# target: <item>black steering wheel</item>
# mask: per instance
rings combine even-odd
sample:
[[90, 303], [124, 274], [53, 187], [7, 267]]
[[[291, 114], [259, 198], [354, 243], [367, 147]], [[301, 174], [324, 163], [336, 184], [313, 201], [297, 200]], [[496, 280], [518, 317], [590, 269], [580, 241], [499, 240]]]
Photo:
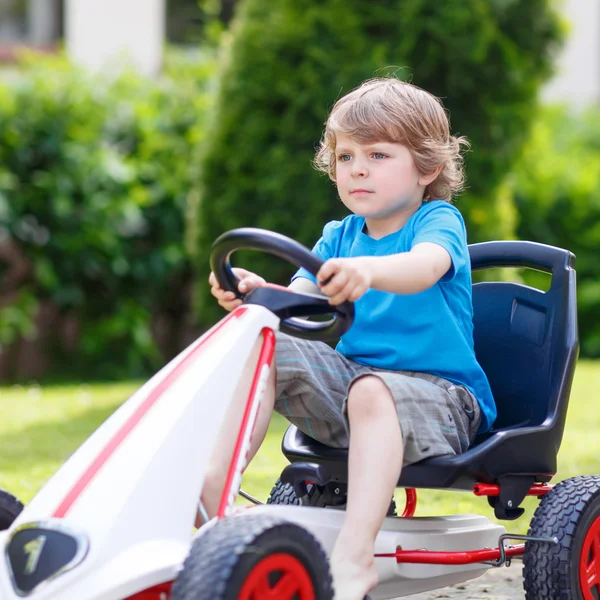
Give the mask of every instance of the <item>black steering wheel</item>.
[[[210, 258], [210, 266], [219, 284], [224, 290], [232, 292], [245, 303], [262, 304], [281, 317], [280, 330], [291, 335], [311, 340], [328, 340], [338, 338], [350, 328], [354, 319], [354, 304], [348, 301], [336, 306], [329, 305], [327, 296], [298, 293], [285, 288], [265, 286], [254, 290], [245, 295], [240, 293], [238, 289], [239, 280], [232, 271], [230, 257], [233, 252], [243, 249], [260, 250], [281, 258], [299, 267], [303, 267], [315, 276], [324, 262], [306, 247], [287, 237], [271, 231], [255, 228], [238, 228], [223, 234], [213, 243]], [[334, 318], [323, 322], [311, 322], [297, 316], [324, 315], [332, 314]]]

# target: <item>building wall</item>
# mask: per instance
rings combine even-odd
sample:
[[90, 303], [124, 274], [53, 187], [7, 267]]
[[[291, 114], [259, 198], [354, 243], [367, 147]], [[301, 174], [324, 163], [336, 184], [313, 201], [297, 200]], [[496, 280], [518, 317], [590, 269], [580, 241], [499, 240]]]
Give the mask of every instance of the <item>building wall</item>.
[[140, 73], [151, 76], [157, 74], [161, 70], [165, 29], [165, 0], [66, 0], [65, 21], [65, 35], [67, 52], [75, 61], [94, 70], [110, 67], [111, 63], [119, 65], [129, 62]]
[[600, 0], [562, 0], [562, 11], [569, 24], [570, 28], [566, 44], [558, 58], [556, 75], [545, 87], [542, 92], [542, 100], [564, 102], [578, 108], [593, 103], [600, 103]]

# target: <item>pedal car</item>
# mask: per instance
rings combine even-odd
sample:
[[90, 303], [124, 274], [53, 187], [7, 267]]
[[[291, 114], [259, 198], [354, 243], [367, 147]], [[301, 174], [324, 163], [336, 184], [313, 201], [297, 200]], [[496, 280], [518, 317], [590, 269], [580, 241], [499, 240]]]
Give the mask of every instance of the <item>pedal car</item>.
[[[243, 303], [150, 379], [77, 450], [0, 537], [4, 558], [0, 563], [0, 599], [21, 598], [75, 600], [330, 600], [333, 596], [327, 558], [342, 524], [347, 472], [345, 451], [319, 445], [290, 426], [283, 441], [283, 451], [291, 463], [283, 472], [267, 503], [247, 509], [234, 506], [254, 422], [269, 372], [277, 329], [311, 339], [333, 339], [352, 326], [353, 306], [349, 303], [333, 308], [325, 298], [267, 285], [245, 295]], [[552, 285], [546, 293], [516, 283], [490, 282], [474, 284], [476, 353], [492, 384], [500, 414], [493, 431], [481, 436], [464, 455], [432, 458], [404, 469], [398, 485], [407, 489], [407, 504], [402, 517], [388, 516], [376, 540], [376, 563], [381, 581], [371, 598], [393, 598], [469, 580], [516, 557], [523, 557], [527, 599], [599, 598], [600, 477], [577, 477], [552, 487], [578, 349], [574, 256], [565, 250], [534, 243], [510, 241], [471, 245], [472, 268], [523, 266], [552, 273]], [[205, 512], [199, 499], [212, 449], [246, 362], [257, 340], [263, 342], [217, 516], [191, 535], [195, 514]], [[444, 488], [487, 496], [497, 518], [510, 520], [522, 515], [521, 503], [528, 494], [543, 497], [527, 536], [513, 536], [481, 515], [414, 517], [417, 488]], [[210, 264], [223, 288], [237, 292], [237, 281], [230, 268], [229, 256], [240, 248], [266, 251], [316, 273], [322, 262], [302, 246], [276, 233], [246, 228], [225, 233], [214, 243]], [[334, 314], [328, 322], [311, 322], [298, 316]]]

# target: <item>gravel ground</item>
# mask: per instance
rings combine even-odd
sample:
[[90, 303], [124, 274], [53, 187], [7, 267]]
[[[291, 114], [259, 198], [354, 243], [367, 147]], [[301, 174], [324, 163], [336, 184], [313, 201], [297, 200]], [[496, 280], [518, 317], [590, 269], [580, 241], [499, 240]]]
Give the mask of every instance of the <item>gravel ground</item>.
[[481, 577], [453, 586], [429, 592], [405, 596], [411, 600], [426, 600], [449, 599], [474, 600], [525, 600], [522, 581], [522, 561], [515, 560], [510, 567], [493, 568], [489, 570]]

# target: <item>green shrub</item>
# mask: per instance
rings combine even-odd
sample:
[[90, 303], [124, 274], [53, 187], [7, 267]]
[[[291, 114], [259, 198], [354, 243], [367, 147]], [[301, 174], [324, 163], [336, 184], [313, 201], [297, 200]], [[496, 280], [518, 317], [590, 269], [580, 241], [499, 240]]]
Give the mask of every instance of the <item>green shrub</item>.
[[[198, 213], [199, 312], [206, 323], [222, 314], [207, 291], [208, 253], [211, 241], [223, 231], [240, 226], [258, 226], [279, 231], [312, 247], [326, 221], [346, 214], [331, 183], [310, 166], [328, 112], [335, 100], [365, 79], [390, 72], [441, 96], [451, 115], [453, 132], [470, 138], [473, 150], [467, 157], [468, 193], [457, 202], [466, 218], [472, 241], [511, 235], [511, 205], [496, 189], [518, 156], [534, 114], [539, 86], [549, 76], [552, 52], [560, 37], [559, 25], [549, 0], [392, 0], [373, 2], [354, 0], [323, 0], [316, 2], [242, 0], [232, 27], [230, 47], [221, 74], [217, 108], [203, 163], [202, 199]], [[248, 266], [261, 270], [272, 281], [285, 282], [290, 271], [257, 257]]]
[[[49, 300], [64, 314], [75, 315], [80, 324], [81, 342], [75, 355], [60, 357], [60, 349], [52, 349], [54, 369], [61, 358], [69, 370], [104, 375], [137, 375], [169, 358], [159, 352], [151, 330], [156, 313], [182, 319], [191, 267], [184, 246], [184, 215], [195, 176], [193, 172], [196, 151], [204, 136], [203, 118], [209, 98], [207, 87], [212, 71], [211, 62], [173, 57], [165, 75], [156, 83], [127, 73], [114, 79], [89, 75], [60, 58], [42, 60], [38, 57], [23, 64], [16, 83], [0, 86], [0, 231], [4, 242], [15, 244], [31, 267], [28, 277], [18, 285], [38, 302]], [[24, 334], [23, 319], [8, 321], [0, 311], [1, 342], [4, 346]], [[26, 303], [20, 314], [34, 318], [31, 305]]]
[[548, 107], [536, 121], [522, 159], [517, 165], [510, 182], [518, 217], [518, 237], [565, 248], [575, 253], [578, 285], [578, 311], [582, 353], [587, 356], [600, 357], [600, 111], [597, 107], [583, 114], [572, 113], [562, 107]]

